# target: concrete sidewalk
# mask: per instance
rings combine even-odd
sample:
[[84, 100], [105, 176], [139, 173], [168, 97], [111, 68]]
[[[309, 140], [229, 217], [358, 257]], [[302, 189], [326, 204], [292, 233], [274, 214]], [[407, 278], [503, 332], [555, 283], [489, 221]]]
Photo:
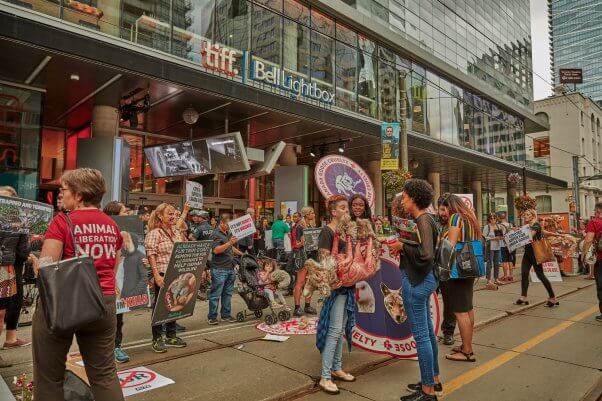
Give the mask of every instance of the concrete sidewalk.
[[[266, 334], [254, 328], [258, 321], [252, 320], [240, 323], [209, 326], [206, 322], [207, 302], [199, 302], [194, 316], [179, 322], [187, 327], [187, 332], [182, 335], [188, 343], [188, 347], [183, 349], [170, 349], [166, 354], [154, 354], [150, 347], [150, 312], [133, 312], [126, 315], [124, 329], [125, 340], [124, 347], [131, 356], [131, 362], [117, 366], [119, 370], [140, 366], [144, 366], [174, 380], [175, 384], [127, 398], [134, 400], [164, 400], [168, 399], [187, 400], [285, 400], [299, 394], [311, 392], [319, 375], [321, 358], [315, 346], [315, 335], [294, 336], [284, 343], [266, 342], [259, 339]], [[500, 287], [498, 291], [479, 290], [475, 292], [474, 300], [477, 323], [479, 327], [524, 311], [544, 302], [546, 298], [545, 290], [540, 283], [530, 283], [529, 298], [531, 303], [528, 307], [513, 305], [520, 292], [520, 283], [516, 282]], [[360, 375], [394, 362], [392, 357], [369, 353], [355, 348], [351, 353], [344, 351], [344, 368], [355, 374]], [[3, 358], [14, 363], [13, 367], [0, 370], [2, 375], [9, 384], [16, 374], [31, 372], [31, 348], [1, 351]], [[557, 296], [562, 297], [592, 285], [592, 281], [576, 278], [567, 278], [561, 283], [553, 283]], [[241, 310], [243, 305], [239, 297], [235, 296], [233, 311]], [[558, 313], [569, 312], [560, 299], [561, 307], [547, 312]], [[22, 338], [30, 338], [29, 328], [20, 330]]]

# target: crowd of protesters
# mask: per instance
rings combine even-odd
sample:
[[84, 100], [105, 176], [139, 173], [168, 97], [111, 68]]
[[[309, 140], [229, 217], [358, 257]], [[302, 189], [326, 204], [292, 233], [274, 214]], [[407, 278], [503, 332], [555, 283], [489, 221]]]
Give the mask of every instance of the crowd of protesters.
[[[124, 323], [122, 314], [116, 314], [117, 287], [115, 275], [121, 256], [123, 238], [116, 223], [109, 216], [133, 215], [131, 208], [119, 202], [110, 202], [100, 209], [106, 183], [98, 170], [83, 168], [66, 172], [62, 177], [58, 212], [48, 227], [39, 258], [33, 254], [26, 234], [2, 233], [2, 256], [0, 290], [0, 323], [5, 322], [7, 330], [4, 348], [23, 347], [33, 343], [35, 399], [62, 401], [66, 357], [74, 336], [77, 340], [92, 392], [97, 401], [122, 400], [123, 396], [117, 377], [115, 362], [127, 362], [130, 358], [122, 347]], [[445, 194], [436, 200], [437, 211], [432, 214], [433, 190], [426, 180], [409, 179], [397, 199], [406, 216], [415, 222], [421, 240], [417, 243], [395, 240], [386, 242], [392, 256], [399, 256], [404, 306], [416, 344], [421, 381], [406, 386], [413, 393], [401, 397], [402, 401], [431, 401], [442, 395], [443, 389], [438, 362], [438, 344], [430, 313], [430, 297], [437, 289], [442, 293], [444, 316], [441, 328], [445, 345], [453, 345], [455, 326], [459, 329], [461, 343], [444, 357], [450, 361], [476, 362], [473, 338], [475, 320], [473, 294], [476, 277], [441, 279], [441, 262], [437, 249], [443, 241], [458, 252], [470, 243], [480, 241], [485, 244], [483, 254], [473, 256], [486, 260], [487, 288], [492, 289], [511, 281], [516, 257], [506, 246], [503, 237], [513, 228], [504, 212], [489, 215], [485, 226], [481, 227], [474, 211], [457, 195]], [[230, 233], [228, 224], [235, 216], [229, 213], [213, 216], [207, 211], [191, 208], [186, 203], [181, 211], [171, 204], [163, 203], [152, 210], [142, 207], [136, 213], [145, 225], [145, 264], [156, 304], [175, 242], [207, 240], [212, 241], [208, 269], [204, 277], [211, 282], [207, 320], [210, 325], [237, 322], [232, 315], [232, 296], [235, 288], [237, 256], [274, 254], [274, 269], [278, 263], [294, 277], [288, 289], [294, 300], [294, 316], [315, 315], [319, 313], [311, 304], [311, 293], [304, 298], [302, 293], [307, 275], [305, 261], [309, 258], [320, 261], [331, 256], [339, 223], [347, 220], [368, 219], [379, 237], [395, 234], [395, 229], [388, 217], [374, 216], [366, 198], [359, 193], [348, 198], [339, 194], [326, 199], [326, 218], [322, 222], [316, 251], [306, 251], [304, 230], [317, 228], [315, 210], [307, 205], [291, 215], [277, 215], [272, 223], [265, 217], [256, 218], [254, 208], [245, 210], [257, 224], [255, 234], [239, 239]], [[102, 241], [116, 245], [117, 252], [94, 255], [94, 263], [103, 295], [106, 312], [102, 319], [67, 332], [51, 331], [41, 308], [37, 307], [33, 319], [32, 342], [18, 338], [16, 329], [22, 301], [22, 266], [28, 262], [37, 273], [40, 266], [73, 257], [81, 246], [101, 237]], [[343, 339], [350, 339], [355, 320], [355, 288], [338, 284], [324, 301], [318, 319], [316, 343], [322, 358], [319, 387], [329, 394], [339, 394], [334, 379], [348, 383], [356, 378], [343, 370]], [[595, 249], [595, 275], [601, 314], [595, 319], [602, 320], [602, 252], [598, 247], [602, 233], [602, 204], [596, 204], [596, 216], [585, 227], [586, 234], [582, 251], [584, 262], [590, 249]], [[535, 257], [533, 247], [527, 244], [521, 264], [521, 296], [515, 304], [528, 305], [529, 272], [533, 269], [550, 296], [544, 306], [554, 307], [559, 305], [551, 285]], [[188, 345], [176, 334], [186, 329], [174, 322], [152, 326], [152, 350], [158, 353]], [[552, 234], [541, 227], [535, 210], [526, 210], [522, 216], [535, 240]], [[103, 225], [100, 236], [83, 236], [76, 228], [88, 224]], [[272, 303], [285, 305], [282, 295], [271, 290]], [[0, 196], [18, 196], [11, 187], [0, 187]], [[352, 245], [337, 237], [339, 253]], [[267, 285], [270, 269], [262, 272]], [[11, 366], [0, 358], [0, 367]]]

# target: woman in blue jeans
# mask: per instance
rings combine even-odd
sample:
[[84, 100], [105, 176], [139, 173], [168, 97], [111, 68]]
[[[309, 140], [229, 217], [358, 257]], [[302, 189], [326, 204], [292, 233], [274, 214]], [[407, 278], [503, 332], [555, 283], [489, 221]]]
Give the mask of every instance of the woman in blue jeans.
[[[351, 347], [351, 331], [355, 323], [355, 304], [354, 287], [342, 287], [334, 289], [331, 294], [324, 302], [319, 318], [317, 331], [316, 344], [322, 355], [321, 379], [319, 385], [324, 392], [337, 395], [340, 391], [332, 379], [348, 382], [355, 381], [355, 377], [342, 370], [343, 333], [347, 339], [348, 346]], [[349, 211], [347, 197], [340, 195], [335, 195], [328, 198], [326, 202], [327, 210], [331, 217], [330, 223], [321, 230], [318, 241], [318, 248], [320, 260], [330, 257], [337, 227], [343, 218], [349, 219]], [[340, 240], [338, 250], [344, 252], [346, 245], [344, 241]]]
[[414, 393], [400, 398], [401, 401], [437, 401], [437, 395], [442, 395], [442, 385], [439, 377], [438, 354], [438, 348], [432, 320], [430, 316], [430, 297], [436, 289], [438, 284], [434, 272], [435, 247], [438, 235], [435, 220], [426, 211], [433, 199], [433, 189], [427, 181], [418, 179], [411, 179], [405, 183], [401, 202], [405, 211], [411, 215], [417, 225], [421, 240], [420, 244], [397, 242], [390, 246], [390, 252], [401, 254], [400, 263], [400, 268], [402, 276], [402, 293], [404, 304], [416, 345], [421, 377], [421, 382], [414, 384], [410, 384], [406, 387]]

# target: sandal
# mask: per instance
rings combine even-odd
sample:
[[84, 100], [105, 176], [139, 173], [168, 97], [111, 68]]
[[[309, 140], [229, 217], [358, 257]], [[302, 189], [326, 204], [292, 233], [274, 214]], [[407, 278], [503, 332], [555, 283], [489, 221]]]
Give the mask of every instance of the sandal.
[[[446, 355], [445, 357], [447, 360], [461, 362], [476, 362], [476, 358], [474, 358], [474, 353], [466, 353], [460, 350], [459, 352], [455, 352], [451, 354]], [[454, 355], [458, 355], [458, 354], [462, 355], [464, 359], [458, 359], [451, 357]]]
[[559, 302], [558, 301], [554, 302], [548, 301], [543, 305], [546, 307], [551, 308], [555, 306], [559, 306]]
[[353, 382], [357, 379], [354, 376], [348, 373], [344, 373], [344, 375], [339, 375], [334, 373], [336, 372], [331, 372], [331, 377], [334, 379], [339, 380], [345, 382]]
[[453, 353], [457, 353], [462, 352], [462, 348], [463, 344], [462, 344], [458, 346], [456, 346], [451, 348], [451, 352]]
[[529, 301], [524, 301], [520, 299], [519, 299], [513, 304], [518, 305], [529, 305]]
[[322, 390], [328, 394], [330, 394], [335, 395], [340, 393], [340, 391], [336, 385], [337, 384], [332, 383], [332, 382], [328, 384], [323, 384], [321, 380], [318, 384], [318, 385]]

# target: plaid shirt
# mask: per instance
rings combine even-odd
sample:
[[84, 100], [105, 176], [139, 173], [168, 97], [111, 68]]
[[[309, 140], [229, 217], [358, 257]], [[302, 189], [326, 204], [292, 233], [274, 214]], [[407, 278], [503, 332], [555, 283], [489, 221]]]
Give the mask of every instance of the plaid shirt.
[[352, 342], [351, 340], [352, 330], [356, 323], [355, 316], [356, 303], [355, 300], [355, 287], [346, 288], [342, 287], [332, 291], [329, 297], [324, 302], [320, 315], [317, 328], [316, 339], [316, 345], [321, 354], [324, 349], [330, 323], [330, 312], [338, 295], [346, 295], [346, 302], [345, 307], [347, 315], [347, 319], [344, 331], [349, 350], [351, 350]]
[[156, 267], [160, 273], [165, 273], [167, 268], [174, 244], [174, 242], [180, 242], [182, 240], [179, 230], [166, 230], [159, 228], [155, 228], [146, 235], [145, 242], [146, 253], [148, 258], [154, 255], [156, 263]]

